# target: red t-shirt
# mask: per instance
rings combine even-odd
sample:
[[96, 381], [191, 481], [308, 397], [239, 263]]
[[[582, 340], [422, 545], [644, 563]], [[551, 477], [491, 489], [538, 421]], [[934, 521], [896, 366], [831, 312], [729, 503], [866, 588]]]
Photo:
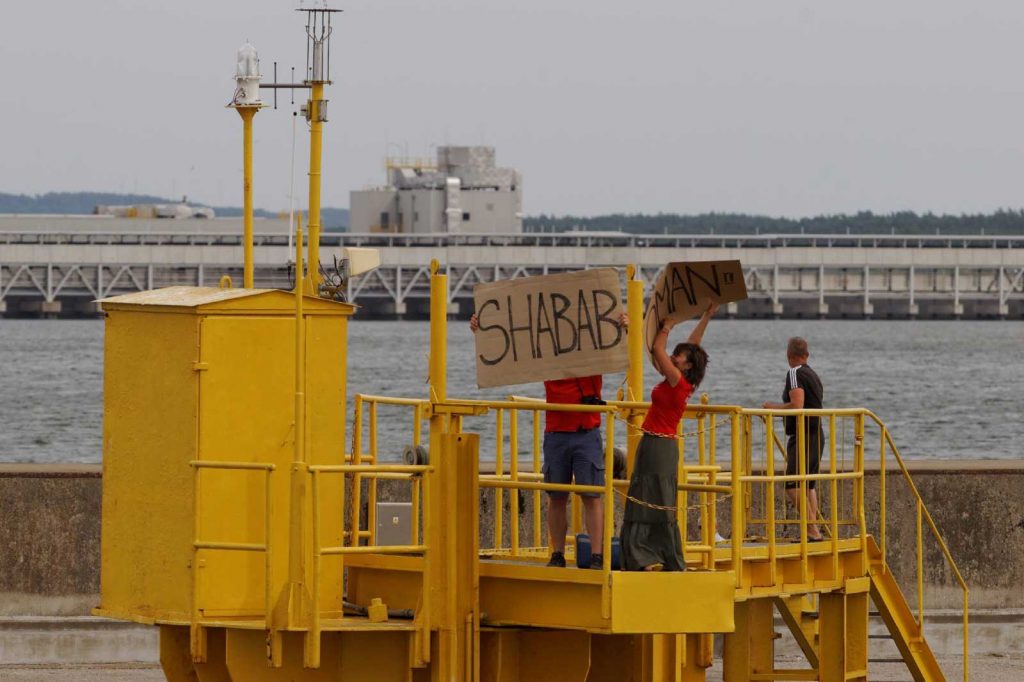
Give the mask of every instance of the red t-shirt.
[[668, 436], [676, 436], [678, 426], [686, 407], [688, 398], [692, 395], [694, 388], [684, 377], [680, 377], [678, 384], [673, 388], [666, 379], [656, 385], [652, 391], [651, 398], [651, 406], [642, 425], [644, 432]]
[[[586, 377], [552, 380], [544, 382], [547, 403], [572, 404], [581, 404], [583, 395], [601, 396], [602, 386], [602, 375], [595, 375]], [[582, 429], [587, 430], [600, 426], [602, 415], [597, 413], [584, 413], [548, 411], [545, 418], [545, 432], [574, 432]]]

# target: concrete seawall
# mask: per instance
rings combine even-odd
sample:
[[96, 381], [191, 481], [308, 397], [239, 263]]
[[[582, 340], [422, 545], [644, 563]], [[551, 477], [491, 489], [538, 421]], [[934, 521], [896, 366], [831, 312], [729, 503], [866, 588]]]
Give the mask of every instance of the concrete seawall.
[[[23, 632], [37, 638], [49, 631], [72, 632], [90, 628], [89, 609], [98, 604], [101, 494], [101, 467], [97, 465], [2, 465], [0, 475], [0, 642]], [[971, 589], [971, 611], [978, 610], [987, 645], [976, 640], [976, 648], [1024, 651], [1024, 501], [1024, 463], [1013, 461], [945, 461], [909, 463], [916, 485]], [[887, 469], [888, 561], [911, 603], [916, 600], [916, 514], [912, 496], [897, 469]], [[961, 605], [960, 592], [935, 543], [925, 536], [925, 606], [940, 622]], [[868, 472], [868, 524], [877, 537], [879, 471]], [[481, 500], [481, 535], [489, 541], [493, 536], [493, 498], [489, 492]], [[400, 491], [390, 489], [381, 481], [381, 499], [400, 499]], [[525, 538], [532, 510], [528, 501], [520, 518]], [[149, 642], [119, 630], [112, 641]], [[45, 662], [7, 660], [18, 649], [9, 643], [0, 662]], [[103, 656], [117, 660], [143, 660], [112, 651]], [[720, 527], [728, 529], [728, 517], [720, 518]], [[506, 496], [506, 519], [510, 518]], [[983, 634], [976, 630], [972, 640]]]
[[32, 615], [37, 616], [61, 616], [88, 615], [90, 609], [98, 603], [101, 490], [101, 467], [97, 465], [0, 465], [0, 609], [0, 616]]

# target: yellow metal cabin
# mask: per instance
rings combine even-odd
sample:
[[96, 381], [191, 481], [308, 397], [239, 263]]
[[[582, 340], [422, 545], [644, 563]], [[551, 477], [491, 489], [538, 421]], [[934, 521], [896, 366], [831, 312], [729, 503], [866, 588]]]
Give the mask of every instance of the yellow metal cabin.
[[[294, 455], [295, 295], [281, 291], [175, 287], [106, 299], [102, 304], [106, 313], [103, 528], [102, 533], [102, 614], [144, 622], [191, 622], [197, 601], [205, 618], [264, 616], [268, 594], [283, 595], [289, 579], [289, 469]], [[345, 346], [350, 305], [309, 297], [304, 312], [307, 372], [305, 384], [307, 428], [305, 460], [312, 464], [341, 462], [345, 437]], [[322, 592], [322, 603], [340, 609], [340, 574]], [[340, 508], [340, 480], [320, 490], [325, 503]], [[322, 533], [340, 543], [340, 516], [327, 518]], [[206, 551], [195, 561], [193, 543], [207, 541], [224, 545], [220, 551]]]

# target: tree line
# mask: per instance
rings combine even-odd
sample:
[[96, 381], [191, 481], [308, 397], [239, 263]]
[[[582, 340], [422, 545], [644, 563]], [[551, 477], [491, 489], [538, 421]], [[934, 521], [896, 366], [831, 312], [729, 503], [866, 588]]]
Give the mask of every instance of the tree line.
[[919, 235], [937, 234], [962, 235], [1024, 235], [1024, 210], [1001, 209], [987, 214], [941, 215], [908, 211], [880, 214], [867, 211], [850, 214], [825, 215], [805, 218], [786, 218], [730, 213], [712, 213], [685, 215], [668, 213], [646, 214], [615, 214], [589, 217], [543, 215], [524, 217], [524, 232], [610, 231], [637, 234], [717, 234], [740, 235], [773, 234], [896, 234]]
[[[734, 213], [708, 213], [692, 215], [669, 213], [641, 214], [612, 214], [588, 217], [547, 215], [529, 216], [523, 218], [524, 231], [531, 232], [606, 231], [636, 234], [717, 234], [740, 235], [773, 234], [896, 234], [919, 235], [937, 234], [960, 235], [1024, 235], [1024, 209], [1001, 209], [991, 213], [951, 215], [906, 211], [890, 213], [863, 212], [799, 218], [786, 218]], [[92, 192], [52, 192], [38, 195], [0, 193], [0, 213], [41, 214], [91, 214], [97, 205], [175, 203], [175, 200], [149, 195]], [[323, 226], [328, 231], [347, 230], [349, 220], [348, 209], [323, 207], [321, 218]], [[241, 216], [241, 207], [212, 207], [219, 217]], [[258, 209], [254, 213], [257, 217], [276, 218], [280, 213]]]

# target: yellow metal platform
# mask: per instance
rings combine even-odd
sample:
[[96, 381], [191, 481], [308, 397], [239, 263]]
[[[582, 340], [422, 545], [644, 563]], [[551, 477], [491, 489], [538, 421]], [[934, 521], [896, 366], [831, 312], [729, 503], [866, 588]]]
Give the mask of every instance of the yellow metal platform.
[[[782, 679], [869, 680], [867, 617], [873, 599], [916, 680], [943, 679], [924, 638], [922, 598], [912, 610], [885, 562], [885, 480], [873, 539], [864, 498], [864, 462], [869, 440], [881, 459], [900, 456], [883, 422], [863, 409], [801, 411], [821, 417], [829, 435], [821, 473], [783, 476], [773, 411], [700, 403], [688, 408], [681, 426], [677, 512], [689, 571], [678, 573], [633, 573], [611, 570], [610, 543], [625, 481], [608, 478], [603, 486], [551, 486], [540, 480], [541, 422], [545, 409], [598, 412], [604, 420], [606, 471], [612, 471], [617, 428], [631, 446], [648, 403], [621, 399], [602, 406], [551, 405], [533, 400], [449, 399], [446, 392], [445, 279], [436, 267], [433, 274], [431, 384], [427, 398], [357, 395], [347, 429], [345, 349], [352, 306], [278, 291], [175, 288], [107, 300], [102, 577], [100, 615], [160, 626], [162, 664], [169, 680], [433, 680], [542, 682], [546, 680], [702, 680], [713, 659], [712, 634], [724, 635], [724, 676], [729, 681]], [[544, 493], [554, 489], [601, 494], [605, 507], [604, 564], [599, 570], [545, 567]], [[376, 530], [376, 503], [382, 481], [402, 489], [414, 519], [406, 545], [380, 544]], [[400, 429], [429, 456], [413, 464], [388, 464], [377, 446], [383, 428]], [[806, 667], [780, 671], [773, 660], [777, 611], [806, 656]], [[783, 483], [816, 484], [823, 502], [820, 519], [781, 504]], [[495, 471], [481, 474], [478, 422], [493, 419], [496, 433]], [[930, 531], [946, 549], [918, 495], [918, 563], [924, 569], [920, 538]], [[480, 533], [480, 504], [487, 499], [495, 527]], [[807, 539], [814, 523], [828, 536], [822, 543]], [[573, 510], [571, 532], [583, 531], [579, 509]]]

